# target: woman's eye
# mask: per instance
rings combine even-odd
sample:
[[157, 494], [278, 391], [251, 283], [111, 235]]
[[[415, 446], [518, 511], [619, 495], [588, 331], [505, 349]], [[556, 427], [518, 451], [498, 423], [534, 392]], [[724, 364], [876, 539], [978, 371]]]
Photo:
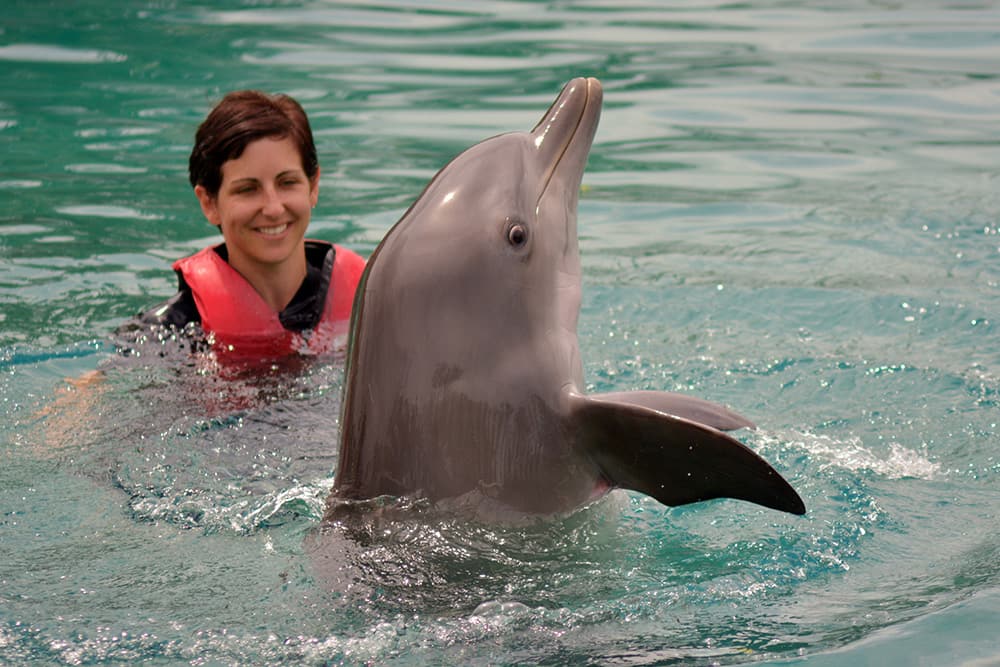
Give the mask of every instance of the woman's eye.
[[257, 184], [247, 181], [233, 185], [229, 190], [230, 192], [237, 195], [249, 194], [256, 190]]
[[523, 224], [513, 224], [508, 228], [507, 235], [508, 242], [514, 247], [517, 248], [524, 246], [528, 238], [528, 230]]

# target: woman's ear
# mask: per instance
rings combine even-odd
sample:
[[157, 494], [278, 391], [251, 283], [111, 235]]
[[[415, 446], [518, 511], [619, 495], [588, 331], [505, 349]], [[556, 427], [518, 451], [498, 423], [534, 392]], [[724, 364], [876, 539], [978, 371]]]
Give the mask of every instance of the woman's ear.
[[195, 194], [199, 201], [203, 214], [209, 223], [213, 225], [221, 228], [221, 219], [219, 215], [217, 203], [217, 198], [209, 193], [205, 187], [201, 185], [197, 185], [194, 189]]

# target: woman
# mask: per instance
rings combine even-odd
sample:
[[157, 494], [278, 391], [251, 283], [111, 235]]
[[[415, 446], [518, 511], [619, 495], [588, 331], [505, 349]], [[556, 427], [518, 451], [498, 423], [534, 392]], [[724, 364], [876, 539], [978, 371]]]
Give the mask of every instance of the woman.
[[[324, 242], [304, 239], [312, 209], [318, 198], [320, 170], [309, 122], [303, 108], [289, 96], [240, 91], [227, 94], [199, 126], [189, 164], [190, 180], [205, 217], [221, 231], [224, 242], [173, 263], [179, 279], [179, 291], [173, 297], [118, 329], [130, 339], [154, 326], [183, 328], [199, 324], [220, 360], [241, 362], [228, 368], [258, 367], [256, 363], [298, 354], [323, 354], [333, 351], [347, 333], [354, 294], [366, 262], [347, 249]], [[75, 442], [70, 436], [98, 404], [104, 374], [99, 368], [67, 382], [52, 405], [43, 408], [51, 443]], [[133, 341], [118, 340], [122, 350], [127, 352]], [[228, 400], [247, 400], [243, 393]]]
[[199, 126], [189, 162], [190, 181], [206, 219], [221, 230], [224, 242], [173, 263], [179, 278], [179, 291], [171, 299], [141, 316], [141, 323], [181, 327], [198, 322], [219, 356], [249, 360], [274, 358], [295, 353], [320, 354], [331, 351], [347, 332], [354, 292], [364, 268], [364, 260], [350, 250], [321, 241], [304, 240], [312, 209], [318, 201], [320, 170], [309, 122], [303, 108], [289, 96], [241, 90], [227, 94]]

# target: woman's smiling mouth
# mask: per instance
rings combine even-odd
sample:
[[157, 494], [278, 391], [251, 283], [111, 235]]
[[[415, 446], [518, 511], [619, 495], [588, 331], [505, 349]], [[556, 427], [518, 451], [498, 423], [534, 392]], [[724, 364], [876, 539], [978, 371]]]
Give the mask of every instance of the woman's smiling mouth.
[[272, 236], [276, 236], [282, 234], [289, 227], [289, 223], [285, 223], [280, 225], [267, 227], [259, 227], [256, 231], [266, 235]]

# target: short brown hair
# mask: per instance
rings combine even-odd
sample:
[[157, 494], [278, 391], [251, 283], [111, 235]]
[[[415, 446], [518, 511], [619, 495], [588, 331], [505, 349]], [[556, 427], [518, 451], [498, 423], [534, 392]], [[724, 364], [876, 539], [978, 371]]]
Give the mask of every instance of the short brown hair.
[[306, 113], [298, 102], [285, 94], [270, 95], [256, 90], [243, 90], [228, 93], [211, 111], [196, 131], [194, 147], [189, 160], [189, 178], [192, 186], [202, 185], [212, 196], [217, 195], [222, 183], [222, 166], [225, 161], [239, 158], [249, 143], [262, 138], [291, 138], [297, 147], [302, 160], [303, 171], [310, 180], [317, 174], [319, 165], [311, 128]]

